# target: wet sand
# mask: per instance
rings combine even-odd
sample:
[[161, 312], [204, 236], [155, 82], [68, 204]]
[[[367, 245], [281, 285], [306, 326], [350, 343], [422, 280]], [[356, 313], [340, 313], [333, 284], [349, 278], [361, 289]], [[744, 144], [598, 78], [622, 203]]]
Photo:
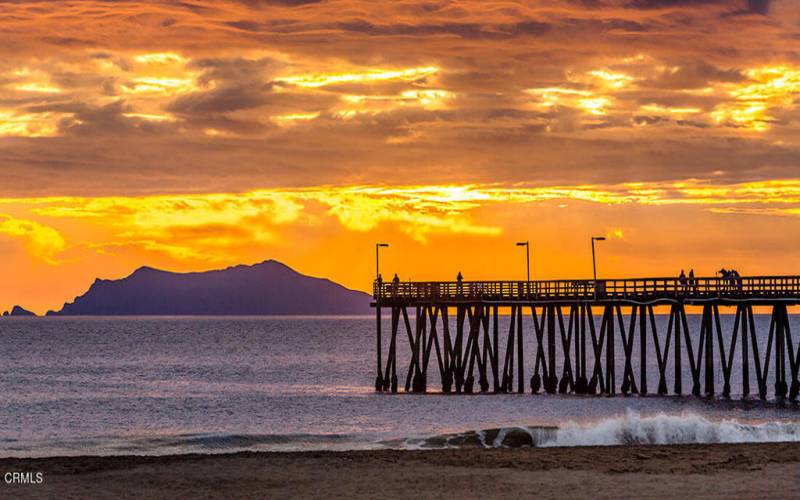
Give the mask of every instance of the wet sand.
[[603, 447], [580, 448], [406, 451], [383, 450], [379, 451], [276, 453], [243, 453], [224, 455], [194, 455], [155, 457], [93, 457], [30, 459], [0, 459], [0, 473], [27, 471], [44, 473], [41, 485], [6, 485], [0, 476], [0, 497], [31, 498], [399, 498], [634, 498], [790, 498], [800, 496], [800, 443]]

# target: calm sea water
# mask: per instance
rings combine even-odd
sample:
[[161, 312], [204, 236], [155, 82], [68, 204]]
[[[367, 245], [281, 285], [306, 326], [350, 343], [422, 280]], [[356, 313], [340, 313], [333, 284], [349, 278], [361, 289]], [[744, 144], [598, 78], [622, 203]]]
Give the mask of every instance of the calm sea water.
[[[465, 433], [484, 446], [499, 445], [504, 440], [482, 430], [516, 428], [531, 435], [539, 446], [673, 442], [800, 440], [800, 411], [796, 407], [778, 408], [773, 404], [711, 401], [688, 397], [601, 397], [506, 395], [390, 395], [374, 393], [375, 363], [374, 318], [275, 318], [5, 318], [0, 321], [0, 456], [38, 456], [96, 454], [151, 454], [256, 450], [339, 449], [444, 446], [447, 441], [435, 436]], [[649, 376], [650, 392], [658, 386], [654, 352], [650, 354]], [[404, 379], [409, 353], [402, 342], [397, 373]], [[531, 376], [534, 344], [527, 339], [527, 377]], [[684, 392], [691, 389], [688, 361], [684, 359]], [[739, 369], [734, 370], [733, 392], [741, 391]], [[429, 378], [429, 389], [436, 390], [438, 377], [434, 372]], [[617, 359], [617, 382], [622, 382], [622, 358]], [[730, 332], [731, 317], [723, 317], [723, 328]], [[717, 367], [717, 390], [721, 390], [721, 368]], [[793, 332], [800, 332], [800, 321], [795, 316]], [[755, 373], [751, 373], [751, 391], [756, 391]], [[659, 318], [663, 340], [666, 318]], [[768, 323], [768, 317], [758, 317], [758, 323]], [[615, 352], [622, 354], [620, 341]]]

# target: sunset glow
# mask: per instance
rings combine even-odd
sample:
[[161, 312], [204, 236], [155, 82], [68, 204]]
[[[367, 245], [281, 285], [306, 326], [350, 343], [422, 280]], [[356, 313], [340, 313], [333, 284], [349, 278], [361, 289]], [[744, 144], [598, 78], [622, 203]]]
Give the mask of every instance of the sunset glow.
[[800, 88], [796, 30], [800, 9], [794, 2], [773, 1], [765, 11], [748, 2], [647, 2], [604, 0], [596, 2], [380, 2], [332, 0], [315, 2], [122, 2], [13, 2], [0, 5], [8, 44], [0, 44], [0, 252], [5, 285], [0, 291], [0, 310], [18, 302], [42, 313], [83, 292], [96, 277], [117, 278], [144, 264], [187, 272], [276, 258], [306, 273], [328, 277], [353, 288], [368, 290], [374, 273], [372, 247], [377, 240], [391, 242], [382, 265], [405, 278], [450, 278], [460, 270], [471, 278], [518, 277], [522, 261], [513, 241], [530, 239], [535, 277], [587, 276], [588, 235], [604, 233], [601, 272], [619, 275], [673, 275], [686, 266], [708, 275], [726, 264], [752, 274], [796, 272], [796, 236], [800, 223], [797, 98]]

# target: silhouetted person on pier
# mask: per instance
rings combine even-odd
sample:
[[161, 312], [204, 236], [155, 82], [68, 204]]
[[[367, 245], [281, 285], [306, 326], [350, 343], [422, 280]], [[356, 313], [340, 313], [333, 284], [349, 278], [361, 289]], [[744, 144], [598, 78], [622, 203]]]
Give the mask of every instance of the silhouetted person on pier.
[[727, 270], [723, 268], [717, 272], [722, 275], [723, 283], [723, 289], [735, 289], [742, 290], [742, 280], [740, 274], [735, 270]]
[[737, 289], [741, 291], [743, 287], [742, 279], [740, 273], [736, 270], [731, 270], [730, 272], [732, 276], [732, 279], [733, 283]]
[[463, 277], [461, 272], [459, 271], [456, 279], [457, 283], [457, 295], [463, 295]]
[[393, 295], [396, 296], [398, 292], [400, 280], [397, 274], [395, 273], [393, 278], [392, 281], [393, 285], [392, 290]]
[[688, 279], [689, 287], [690, 287], [692, 291], [696, 293], [698, 288], [693, 268], [691, 268], [689, 274]]
[[376, 289], [376, 295], [379, 296], [382, 294], [382, 286], [383, 282], [381, 274], [378, 274], [376, 281], [377, 288]]
[[678, 279], [681, 286], [682, 292], [685, 292], [687, 283], [687, 278], [685, 273], [683, 269], [681, 271]]

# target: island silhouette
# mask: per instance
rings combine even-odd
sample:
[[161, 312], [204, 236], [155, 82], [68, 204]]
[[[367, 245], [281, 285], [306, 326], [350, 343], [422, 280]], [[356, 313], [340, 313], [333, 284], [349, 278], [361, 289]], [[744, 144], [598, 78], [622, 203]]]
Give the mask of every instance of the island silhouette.
[[14, 317], [35, 317], [36, 314], [16, 304], [10, 311], [3, 312], [2, 316], [5, 317], [13, 316]]
[[179, 273], [142, 266], [127, 277], [116, 280], [97, 279], [86, 293], [65, 304], [60, 311], [48, 311], [47, 316], [106, 315], [341, 315], [368, 314], [371, 296], [363, 292], [352, 290], [327, 279], [306, 276], [275, 260], [268, 260], [254, 265], [238, 265], [224, 269], [201, 272]]

